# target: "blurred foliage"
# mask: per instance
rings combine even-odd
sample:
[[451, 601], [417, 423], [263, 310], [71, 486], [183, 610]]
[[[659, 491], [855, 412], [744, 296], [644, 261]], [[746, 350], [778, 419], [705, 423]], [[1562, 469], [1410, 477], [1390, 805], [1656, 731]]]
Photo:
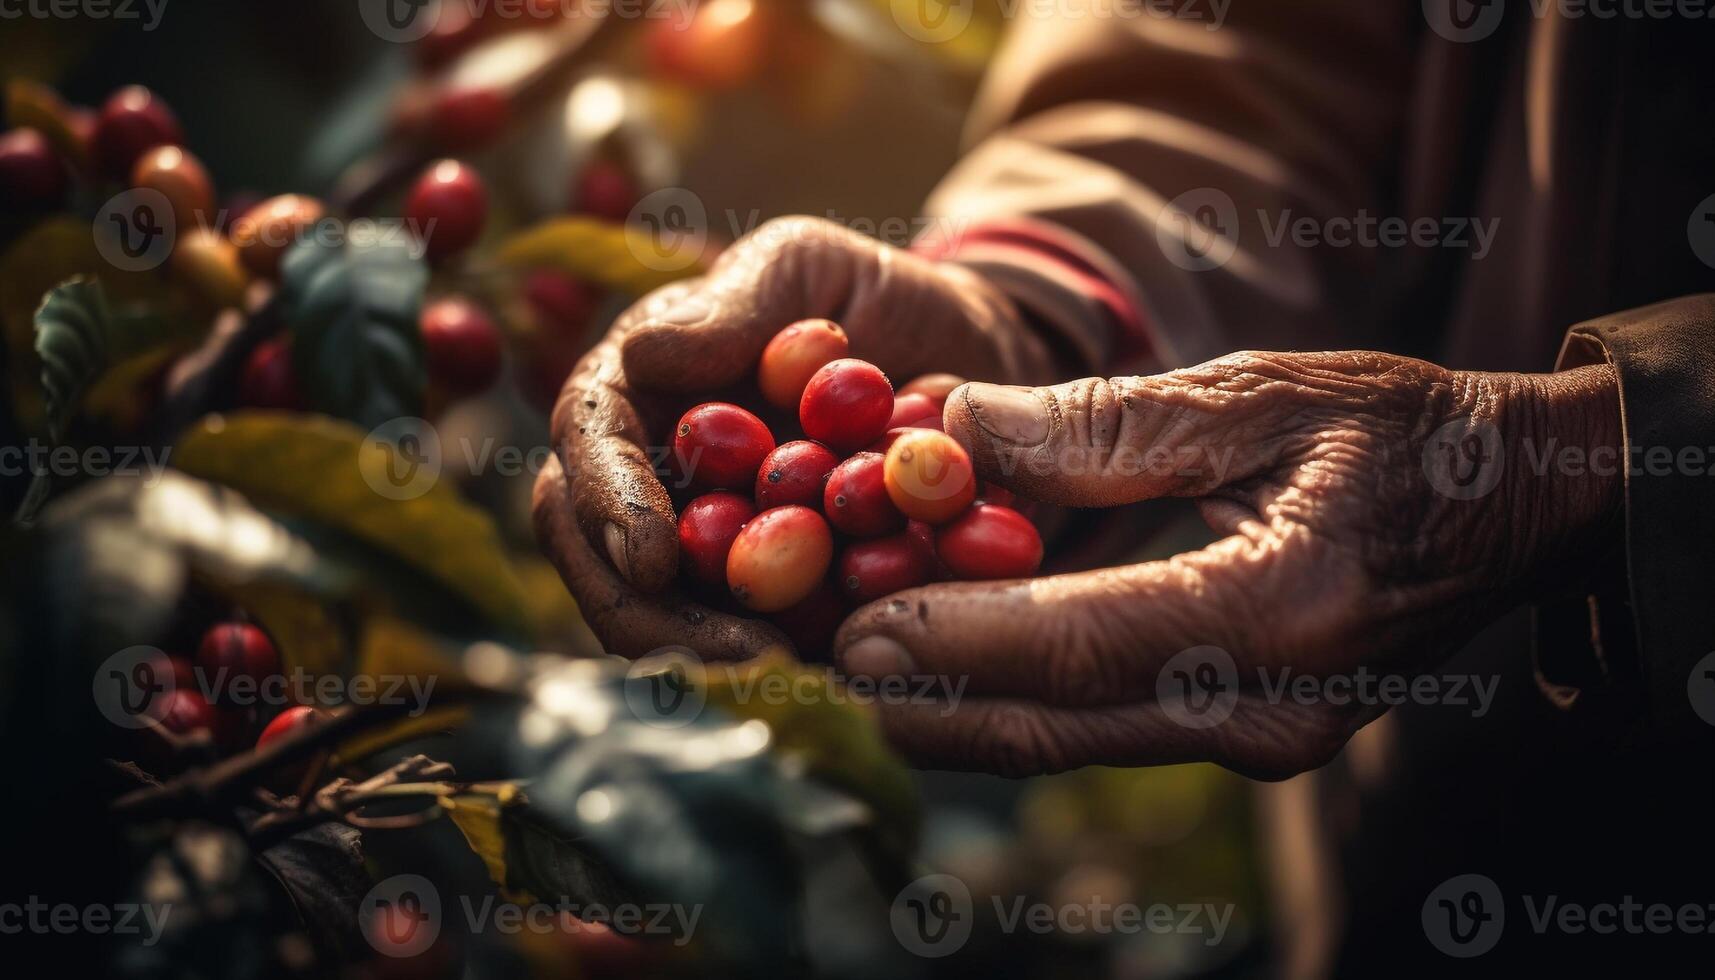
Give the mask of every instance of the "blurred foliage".
[[421, 414], [426, 377], [418, 318], [430, 273], [406, 236], [396, 231], [367, 240], [351, 240], [342, 246], [307, 238], [292, 247], [282, 262], [279, 296], [281, 315], [291, 332], [293, 363], [300, 386], [314, 407], [367, 429], [401, 417]]

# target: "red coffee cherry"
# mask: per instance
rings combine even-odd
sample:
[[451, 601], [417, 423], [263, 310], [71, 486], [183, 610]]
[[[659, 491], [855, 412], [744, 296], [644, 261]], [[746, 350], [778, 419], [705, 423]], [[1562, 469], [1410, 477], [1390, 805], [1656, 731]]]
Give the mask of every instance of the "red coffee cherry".
[[239, 402], [246, 407], [300, 412], [306, 406], [296, 379], [288, 342], [281, 337], [260, 343], [246, 360], [241, 376]]
[[268, 636], [259, 627], [243, 622], [218, 623], [203, 633], [196, 656], [196, 664], [212, 684], [224, 669], [226, 677], [243, 676], [259, 681], [278, 674], [281, 669], [279, 654]]
[[790, 410], [798, 407], [809, 380], [824, 365], [847, 356], [849, 349], [849, 338], [838, 325], [826, 319], [806, 319], [788, 326], [773, 337], [762, 353], [758, 369], [758, 383], [765, 398], [780, 409]]
[[[255, 747], [259, 749], [275, 741], [319, 723], [323, 717], [323, 713], [313, 706], [297, 705], [287, 708], [269, 722], [258, 737]], [[271, 774], [265, 782], [279, 793], [295, 792], [303, 781], [309, 769], [310, 759], [306, 758], [286, 766]]]
[[894, 533], [905, 529], [905, 516], [889, 498], [884, 479], [885, 457], [875, 453], [860, 452], [836, 466], [829, 476], [823, 495], [823, 511], [834, 527], [847, 534], [858, 537], [871, 537]]
[[703, 495], [688, 503], [678, 519], [678, 533], [682, 570], [696, 580], [715, 587], [725, 587], [727, 560], [733, 543], [743, 527], [758, 511], [751, 501], [736, 493], [722, 491]]
[[882, 436], [867, 446], [864, 451], [885, 455], [897, 439], [907, 432], [912, 430], [908, 427], [888, 428]]
[[141, 156], [153, 147], [184, 143], [184, 132], [170, 108], [150, 90], [142, 86], [132, 85], [115, 92], [102, 106], [96, 121], [92, 147], [96, 163], [103, 173], [117, 181], [126, 179]]
[[414, 232], [425, 243], [428, 260], [436, 262], [466, 250], [479, 239], [487, 216], [488, 196], [483, 179], [474, 169], [459, 161], [448, 159], [436, 162], [416, 182], [407, 199], [405, 215]]
[[970, 457], [957, 441], [941, 432], [925, 429], [908, 429], [897, 438], [887, 452], [884, 471], [887, 493], [894, 504], [909, 517], [933, 524], [945, 523], [964, 511], [975, 497], [976, 481]]
[[198, 730], [208, 730], [212, 735], [218, 723], [217, 714], [214, 708], [199, 690], [194, 687], [177, 687], [161, 696], [168, 700], [157, 718], [162, 726], [177, 735], [188, 735]]
[[893, 391], [885, 375], [873, 364], [853, 358], [843, 358], [829, 363], [817, 370], [806, 385], [799, 406], [800, 421], [806, 435], [840, 452], [852, 452], [874, 441], [886, 431], [893, 409]]
[[995, 504], [976, 504], [956, 520], [938, 529], [936, 536], [936, 551], [942, 561], [957, 578], [972, 580], [1028, 577], [1037, 571], [1043, 555], [1043, 545], [1037, 529], [1022, 515], [1010, 508]]
[[923, 394], [931, 398], [943, 406], [952, 391], [959, 386], [966, 383], [966, 379], [949, 373], [934, 373], [920, 376], [900, 388], [899, 395]]
[[38, 131], [32, 128], [19, 128], [0, 135], [0, 211], [30, 214], [56, 210], [63, 205], [69, 186], [67, 169], [49, 141]]
[[540, 332], [560, 338], [580, 340], [590, 317], [595, 311], [599, 298], [597, 290], [580, 279], [549, 269], [537, 269], [528, 274], [523, 282], [523, 296], [533, 315]]
[[906, 533], [888, 537], [852, 543], [842, 553], [836, 574], [842, 593], [856, 603], [866, 603], [900, 591], [927, 583], [930, 579], [932, 568]]
[[510, 118], [510, 104], [505, 94], [493, 88], [479, 87], [444, 91], [435, 96], [427, 112], [429, 142], [447, 152], [466, 152], [482, 148], [494, 142], [502, 133]]
[[762, 5], [740, 0], [716, 0], [655, 21], [644, 39], [649, 68], [656, 74], [694, 88], [712, 91], [727, 91], [751, 82], [766, 63], [770, 37], [769, 20]]
[[762, 461], [775, 449], [775, 440], [765, 424], [751, 412], [730, 403], [710, 402], [693, 407], [680, 418], [674, 441], [675, 462], [684, 468], [694, 486], [706, 489], [751, 490]]
[[837, 590], [827, 580], [819, 581], [811, 594], [785, 610], [772, 614], [769, 618], [792, 642], [800, 659], [812, 662], [826, 662], [832, 647], [832, 640], [845, 616], [846, 608]]
[[754, 490], [756, 505], [763, 509], [794, 504], [815, 508], [822, 506], [824, 491], [829, 475], [839, 462], [838, 456], [824, 446], [807, 440], [797, 440], [780, 445], [766, 457], [758, 470]]
[[273, 741], [294, 733], [318, 722], [322, 713], [313, 706], [303, 705], [296, 705], [287, 708], [268, 723], [257, 740], [257, 747], [262, 747]]
[[926, 394], [920, 393], [902, 394], [895, 398], [893, 411], [888, 424], [888, 429], [903, 428], [924, 428], [942, 431], [942, 404]]
[[500, 331], [488, 314], [470, 300], [462, 297], [447, 297], [428, 304], [420, 314], [420, 330], [424, 344], [426, 364], [430, 379], [455, 398], [481, 393], [492, 385], [500, 373], [503, 343]]
[[727, 561], [727, 582], [734, 597], [749, 609], [766, 613], [782, 611], [804, 600], [818, 587], [833, 559], [832, 533], [822, 515], [802, 506], [786, 506], [762, 512], [745, 525], [734, 542]]
[[914, 551], [929, 570], [929, 581], [943, 581], [953, 577], [951, 573], [940, 560], [936, 552], [935, 540], [936, 530], [934, 526], [921, 521], [909, 520], [905, 534]]
[[580, 172], [572, 192], [572, 208], [574, 212], [618, 223], [627, 221], [639, 198], [636, 184], [624, 168], [613, 160], [599, 159], [593, 161]]

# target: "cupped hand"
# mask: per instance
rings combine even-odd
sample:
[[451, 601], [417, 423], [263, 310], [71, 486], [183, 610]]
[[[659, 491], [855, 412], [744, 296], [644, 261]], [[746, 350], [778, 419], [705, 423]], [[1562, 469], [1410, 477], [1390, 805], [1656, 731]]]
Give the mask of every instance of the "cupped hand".
[[854, 677], [939, 676], [958, 699], [880, 704], [885, 731], [919, 765], [1024, 775], [1094, 764], [1142, 765], [1211, 760], [1253, 777], [1278, 778], [1321, 765], [1384, 707], [1345, 699], [1282, 695], [1282, 671], [1323, 678], [1366, 671], [1409, 678], [1431, 670], [1488, 620], [1553, 586], [1558, 575], [1607, 545], [1617, 529], [1618, 476], [1540, 463], [1558, 447], [1618, 448], [1619, 412], [1613, 371], [1605, 365], [1550, 375], [1466, 373], [1376, 352], [1242, 353], [1155, 377], [1084, 380], [1038, 389], [972, 384], [956, 390], [947, 403], [947, 429], [970, 448], [979, 473], [1033, 499], [1099, 508], [1165, 496], [1192, 497], [1220, 539], [1202, 550], [1135, 566], [1024, 581], [933, 585], [884, 599], [854, 613], [835, 640], [841, 664]]
[[667, 469], [672, 424], [693, 401], [741, 386], [752, 375], [763, 347], [779, 330], [799, 319], [824, 316], [841, 324], [850, 338], [852, 356], [869, 360], [898, 380], [936, 371], [1001, 382], [1038, 382], [1053, 375], [1051, 357], [1008, 298], [972, 271], [908, 254], [819, 219], [793, 218], [768, 222], [724, 251], [706, 276], [658, 289], [621, 315], [608, 335], [582, 359], [563, 387], [551, 421], [559, 463], [544, 469], [535, 486], [534, 517], [540, 541], [578, 602], [585, 618], [610, 652], [633, 657], [666, 645], [685, 645], [708, 659], [744, 659], [785, 640], [761, 620], [729, 615], [685, 597], [672, 588], [679, 566], [673, 502], [661, 479]]

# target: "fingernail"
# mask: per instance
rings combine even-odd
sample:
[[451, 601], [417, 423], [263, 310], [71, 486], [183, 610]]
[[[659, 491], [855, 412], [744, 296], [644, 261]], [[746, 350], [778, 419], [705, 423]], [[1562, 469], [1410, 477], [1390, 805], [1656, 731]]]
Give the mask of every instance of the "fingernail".
[[858, 641], [848, 648], [841, 659], [848, 675], [876, 678], [912, 675], [916, 670], [915, 664], [903, 646], [889, 638], [881, 636], [871, 636]]
[[715, 306], [706, 296], [694, 295], [683, 299], [655, 318], [657, 322], [672, 326], [693, 326], [709, 320], [715, 312]]
[[629, 582], [630, 576], [626, 546], [626, 536], [624, 530], [614, 523], [610, 522], [603, 527], [604, 540], [611, 562], [622, 577]]
[[1049, 423], [1046, 404], [1030, 388], [974, 383], [967, 386], [965, 393], [966, 403], [973, 417], [984, 430], [993, 437], [1022, 446], [1033, 446], [1042, 443], [1048, 437]]

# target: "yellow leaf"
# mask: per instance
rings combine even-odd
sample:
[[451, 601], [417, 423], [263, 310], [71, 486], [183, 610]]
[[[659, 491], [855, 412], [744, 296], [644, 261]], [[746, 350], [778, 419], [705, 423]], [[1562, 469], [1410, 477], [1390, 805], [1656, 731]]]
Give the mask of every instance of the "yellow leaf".
[[387, 451], [349, 423], [318, 415], [249, 411], [205, 418], [182, 438], [171, 460], [181, 471], [237, 489], [258, 506], [278, 513], [308, 518], [339, 530], [409, 565], [465, 600], [502, 630], [523, 634], [529, 628], [528, 605], [491, 518], [463, 500], [449, 482], [437, 481], [419, 496], [403, 500], [381, 495], [364, 477], [379, 471], [374, 456]]
[[504, 809], [521, 801], [522, 795], [515, 786], [504, 785], [494, 794], [463, 794], [442, 798], [441, 803], [465, 837], [473, 852], [481, 858], [493, 882], [502, 889], [507, 889], [506, 841], [502, 818]]
[[[917, 827], [918, 802], [913, 779], [883, 740], [870, 714], [839, 694], [827, 673], [810, 669], [783, 655], [760, 657], [746, 663], [705, 667], [708, 702], [742, 718], [763, 720], [771, 729], [779, 755], [798, 760], [812, 778], [843, 790], [868, 804], [876, 814], [880, 831], [903, 848], [909, 847]], [[783, 698], [759, 697], [769, 675], [784, 677], [793, 695]]]
[[614, 223], [583, 216], [555, 218], [519, 232], [500, 246], [497, 256], [501, 265], [520, 270], [552, 268], [602, 286], [637, 295], [704, 271], [704, 235], [665, 233], [656, 237], [643, 225]]
[[464, 707], [447, 707], [427, 711], [415, 717], [407, 717], [379, 730], [365, 733], [340, 744], [335, 754], [343, 761], [350, 762], [360, 760], [408, 742], [458, 729], [469, 721], [469, 709]]
[[179, 344], [151, 349], [112, 366], [95, 381], [83, 398], [83, 414], [126, 432], [133, 431], [140, 425], [149, 407], [149, 402], [140, 391], [182, 348]]
[[366, 620], [357, 672], [375, 677], [400, 676], [435, 677], [438, 690], [444, 682], [450, 689], [467, 687], [458, 657], [460, 651], [450, 644], [411, 624], [387, 614], [377, 613]]

